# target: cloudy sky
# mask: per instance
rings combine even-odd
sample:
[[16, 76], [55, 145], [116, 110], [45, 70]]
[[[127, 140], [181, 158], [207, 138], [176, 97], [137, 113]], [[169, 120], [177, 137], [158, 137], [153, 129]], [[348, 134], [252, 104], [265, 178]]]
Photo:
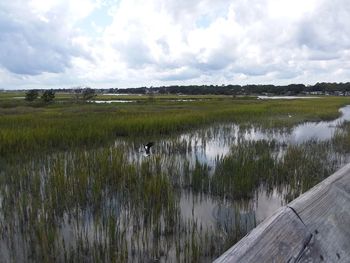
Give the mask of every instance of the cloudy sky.
[[74, 86], [87, 85], [97, 88], [113, 88], [183, 84], [280, 84], [299, 83], [312, 84], [322, 81], [340, 82], [350, 81], [350, 6], [347, 0], [142, 0], [0, 0], [0, 88], [6, 89], [25, 88], [66, 88]]

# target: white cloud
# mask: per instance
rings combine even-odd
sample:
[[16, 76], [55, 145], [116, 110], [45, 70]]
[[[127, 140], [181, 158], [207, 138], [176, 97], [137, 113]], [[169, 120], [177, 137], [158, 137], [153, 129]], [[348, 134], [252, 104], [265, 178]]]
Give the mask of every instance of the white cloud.
[[77, 7], [67, 2], [57, 1], [34, 1], [27, 4], [16, 0], [9, 3], [0, 3], [0, 51], [0, 65], [8, 71], [20, 75], [39, 75], [48, 72], [60, 74], [71, 66], [71, 57], [80, 56], [89, 59], [89, 54], [84, 51], [80, 46], [75, 45], [74, 40], [78, 33], [73, 27], [73, 23], [77, 18], [76, 11]]
[[68, 17], [68, 19], [63, 22], [69, 23], [73, 23], [88, 16], [97, 6], [98, 8], [98, 3], [91, 0], [71, 0], [73, 1], [65, 0], [32, 0], [28, 2], [28, 7], [31, 12], [36, 15], [40, 17], [45, 17], [45, 19], [50, 20], [52, 15], [56, 15], [61, 18]]
[[[85, 0], [33, 0], [23, 5], [23, 1], [15, 0], [7, 3], [0, 3], [0, 49], [5, 51], [0, 54], [1, 77], [0, 87], [24, 87], [32, 85], [51, 86], [62, 85], [66, 87], [88, 83], [95, 87], [126, 87], [142, 85], [198, 84], [205, 83], [219, 84], [226, 83], [240, 84], [259, 83], [287, 84], [294, 82], [313, 83], [319, 81], [349, 81], [350, 25], [348, 21], [350, 8], [346, 0], [237, 0], [233, 1], [187, 0]], [[92, 27], [82, 28], [85, 24]], [[95, 33], [86, 32], [87, 28]]]

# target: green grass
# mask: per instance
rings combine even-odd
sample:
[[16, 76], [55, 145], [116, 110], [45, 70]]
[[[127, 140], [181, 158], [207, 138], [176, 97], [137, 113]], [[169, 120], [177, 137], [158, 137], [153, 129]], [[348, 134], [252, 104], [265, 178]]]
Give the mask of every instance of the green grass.
[[[25, 93], [24, 92], [20, 92], [16, 91], [17, 92], [8, 91], [10, 92], [0, 92], [0, 101], [9, 100], [14, 100], [16, 96], [17, 97], [24, 97], [25, 95]], [[17, 99], [15, 100], [19, 100], [21, 99]]]
[[[253, 98], [243, 99], [234, 99], [230, 97], [212, 96], [210, 100], [187, 102], [168, 101], [157, 99], [151, 102], [147, 100], [142, 100], [135, 103], [99, 105], [90, 103], [82, 104], [77, 104], [69, 100], [57, 100], [55, 104], [43, 105], [39, 103], [28, 103], [23, 101], [9, 100], [4, 103], [0, 103], [0, 157], [15, 153], [25, 153], [31, 151], [46, 151], [52, 149], [65, 149], [76, 146], [89, 146], [100, 145], [117, 137], [144, 136], [148, 137], [172, 134], [215, 122], [234, 121], [238, 123], [255, 123], [266, 127], [289, 126], [307, 120], [322, 120], [334, 118], [339, 115], [338, 108], [346, 104], [350, 104], [350, 98], [344, 97], [325, 97], [320, 99], [284, 101], [259, 101]], [[288, 114], [292, 114], [293, 118], [286, 118]]]
[[286, 196], [286, 202], [291, 201], [324, 179], [336, 170], [341, 164], [341, 159], [337, 159], [336, 151], [334, 149], [340, 142], [333, 140], [326, 142], [311, 141], [298, 145], [290, 145], [284, 149], [282, 157], [278, 157], [273, 154], [281, 148], [281, 145], [271, 141], [244, 142], [232, 147], [231, 153], [218, 161], [215, 173], [210, 182], [212, 194], [227, 197], [233, 199], [248, 199], [253, 197], [259, 187], [263, 185], [268, 189], [276, 187], [283, 190], [282, 191]]
[[[223, 158], [217, 159], [211, 176], [209, 166], [196, 160], [191, 168], [182, 161], [176, 161], [176, 156], [161, 154], [142, 159], [141, 162], [127, 160], [128, 153], [135, 151], [131, 144], [88, 150], [81, 149], [42, 156], [31, 156], [30, 161], [19, 162], [15, 159], [9, 161], [6, 167], [0, 166], [0, 193], [2, 200], [0, 210], [2, 214], [0, 232], [2, 238], [8, 245], [17, 240], [21, 246], [16, 251], [22, 251], [34, 261], [49, 262], [56, 261], [92, 261], [96, 260], [121, 262], [147, 260], [168, 256], [174, 261], [171, 250], [176, 250], [176, 261], [184, 262], [199, 261], [212, 261], [246, 234], [255, 226], [254, 217], [250, 217], [239, 209], [237, 204], [241, 199], [249, 201], [262, 185], [267, 189], [280, 189], [280, 194], [284, 194], [286, 202], [292, 200], [332, 173], [342, 161], [334, 157], [336, 145], [342, 145], [341, 138], [325, 142], [312, 141], [298, 145], [282, 146], [274, 141], [241, 142], [232, 146], [230, 153]], [[205, 198], [218, 199], [226, 205], [231, 204], [232, 218], [212, 228], [200, 225], [195, 217], [184, 220], [181, 216], [180, 198], [183, 190]], [[63, 236], [62, 225], [71, 230], [68, 237]], [[180, 148], [178, 143], [174, 143], [169, 150], [174, 153]], [[279, 159], [273, 154], [283, 147], [284, 153]], [[15, 252], [11, 257], [14, 261], [18, 261], [18, 256]]]
[[[199, 262], [212, 261], [246, 234], [256, 225], [254, 214], [249, 214], [249, 201], [262, 186], [267, 191], [277, 190], [285, 202], [294, 199], [337, 169], [349, 152], [350, 141], [349, 124], [344, 124], [332, 140], [325, 142], [311, 141], [298, 145], [285, 145], [272, 141], [248, 142], [240, 139], [225, 157], [215, 159], [215, 163], [209, 165], [191, 157], [191, 153], [198, 151], [196, 144], [169, 136], [167, 141], [163, 136], [175, 134], [205, 125], [234, 121], [241, 125], [242, 131], [251, 125], [269, 128], [288, 127], [303, 121], [332, 119], [339, 115], [338, 108], [350, 103], [350, 99], [346, 97], [327, 97], [311, 100], [275, 101], [259, 101], [253, 98], [238, 98], [215, 96], [191, 102], [169, 101], [169, 97], [156, 97], [151, 101], [144, 97], [135, 103], [103, 105], [81, 103], [77, 104], [65, 97], [52, 104], [30, 103], [9, 99], [0, 102], [0, 155], [0, 188], [1, 206], [0, 231], [1, 241], [9, 255], [4, 254], [5, 261], [51, 262], [55, 261], [76, 262], [92, 261], [99, 262], [151, 261], [157, 259], [184, 262]], [[219, 217], [214, 226], [199, 223], [195, 210], [184, 212], [180, 201], [188, 192], [194, 196], [185, 204], [188, 211], [196, 198], [215, 200], [230, 212], [230, 218], [223, 221]], [[138, 152], [139, 141], [160, 136], [165, 144], [153, 146], [160, 152], [147, 157], [138, 159], [142, 154]], [[204, 133], [197, 135], [203, 142], [216, 134]], [[117, 146], [108, 142], [118, 139]], [[277, 158], [280, 149], [283, 154]]]

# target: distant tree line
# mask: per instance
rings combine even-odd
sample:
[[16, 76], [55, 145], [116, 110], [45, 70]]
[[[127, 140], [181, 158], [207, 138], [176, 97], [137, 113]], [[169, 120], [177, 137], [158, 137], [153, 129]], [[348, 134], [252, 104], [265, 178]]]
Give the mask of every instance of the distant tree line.
[[74, 89], [72, 93], [74, 94], [74, 99], [77, 101], [84, 101], [93, 100], [97, 95], [96, 90], [89, 87], [84, 87], [86, 88], [80, 88]]
[[175, 94], [198, 95], [207, 95], [211, 94], [222, 95], [287, 95], [314, 94], [324, 94], [328, 93], [331, 95], [350, 95], [350, 82], [346, 83], [317, 83], [314, 85], [294, 84], [286, 85], [215, 85], [191, 85], [185, 86], [175, 85], [171, 86], [151, 87], [150, 88], [144, 87], [135, 88], [113, 89], [104, 90], [104, 92], [109, 93], [141, 94], [157, 93], [160, 94]]
[[[178, 85], [154, 87], [121, 88], [95, 89], [88, 87], [76, 87], [68, 89], [56, 89], [50, 90], [54, 93], [59, 92], [71, 93], [76, 100], [83, 101], [94, 99], [97, 94], [105, 93], [110, 94], [114, 93], [121, 94], [173, 94], [196, 95], [211, 95], [209, 94], [218, 95], [293, 95], [312, 94], [319, 95], [323, 94], [336, 95], [350, 95], [350, 82], [344, 83], [327, 83], [324, 82], [313, 85], [295, 84], [285, 85], [206, 85]], [[36, 90], [38, 93], [35, 98], [35, 93], [28, 96], [29, 101], [34, 95], [35, 99], [39, 96], [39, 90]]]
[[[29, 102], [37, 101], [41, 100], [40, 101], [45, 103], [49, 103], [53, 101], [55, 97], [55, 93], [63, 90], [52, 90], [54, 89], [47, 90], [43, 90], [33, 89], [31, 90], [27, 90], [25, 93], [25, 97], [24, 99]], [[78, 88], [73, 90], [73, 96], [74, 100], [79, 101], [84, 101], [93, 100], [97, 95], [96, 90], [89, 87], [84, 87], [86, 88]]]

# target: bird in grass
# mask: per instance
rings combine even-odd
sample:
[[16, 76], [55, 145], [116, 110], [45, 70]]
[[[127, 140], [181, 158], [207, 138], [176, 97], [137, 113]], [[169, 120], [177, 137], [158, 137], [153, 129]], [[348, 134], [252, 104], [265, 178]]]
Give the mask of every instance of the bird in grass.
[[147, 155], [150, 155], [150, 151], [151, 147], [155, 144], [152, 142], [150, 142], [144, 145], [144, 147], [145, 151]]

